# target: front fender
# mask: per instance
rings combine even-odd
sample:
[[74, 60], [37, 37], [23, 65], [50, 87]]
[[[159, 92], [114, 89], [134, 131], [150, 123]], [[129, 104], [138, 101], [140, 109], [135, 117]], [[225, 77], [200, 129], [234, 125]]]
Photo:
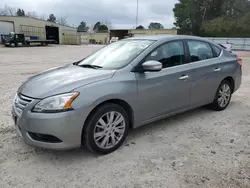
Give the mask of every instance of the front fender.
[[75, 91], [81, 92], [80, 93], [80, 95], [75, 100], [72, 104], [72, 107], [78, 111], [82, 111], [82, 113], [87, 113], [89, 114], [95, 107], [104, 102], [110, 100], [118, 99], [119, 100], [125, 101], [133, 110], [135, 114], [136, 112], [137, 100], [137, 83], [134, 74], [129, 74], [129, 76], [121, 76], [110, 78], [112, 79], [105, 80], [91, 84], [75, 89]]

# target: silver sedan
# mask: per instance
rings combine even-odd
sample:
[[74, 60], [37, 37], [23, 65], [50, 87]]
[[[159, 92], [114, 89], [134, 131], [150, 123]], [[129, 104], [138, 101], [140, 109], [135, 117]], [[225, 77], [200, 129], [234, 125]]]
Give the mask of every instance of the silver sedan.
[[16, 129], [26, 143], [34, 146], [53, 149], [66, 149], [78, 147], [84, 145], [92, 151], [102, 154], [107, 154], [117, 149], [123, 142], [128, 133], [128, 128], [136, 128], [142, 125], [176, 114], [195, 108], [206, 105], [216, 110], [223, 110], [228, 106], [232, 94], [240, 87], [242, 72], [242, 60], [234, 54], [227, 51], [221, 46], [199, 37], [183, 36], [160, 35], [156, 36], [136, 37], [129, 38], [110, 44], [89, 56], [77, 62], [48, 70], [31, 77], [20, 86], [13, 101], [12, 114]]

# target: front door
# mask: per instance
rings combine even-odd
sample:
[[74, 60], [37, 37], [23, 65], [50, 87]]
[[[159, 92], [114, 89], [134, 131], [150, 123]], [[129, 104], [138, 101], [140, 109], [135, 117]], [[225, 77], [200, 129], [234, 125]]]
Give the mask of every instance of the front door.
[[181, 41], [175, 41], [173, 42], [169, 42], [160, 46], [147, 56], [144, 61], [153, 60], [161, 62], [163, 66], [162, 70], [158, 72], [152, 72], [136, 73], [136, 77], [138, 86], [138, 101], [140, 105], [138, 107], [141, 112], [137, 120], [143, 122], [162, 115], [184, 109], [188, 108], [190, 105], [190, 100], [191, 84], [189, 80], [189, 74], [190, 72], [189, 65], [184, 63], [186, 59], [185, 56], [183, 42]]

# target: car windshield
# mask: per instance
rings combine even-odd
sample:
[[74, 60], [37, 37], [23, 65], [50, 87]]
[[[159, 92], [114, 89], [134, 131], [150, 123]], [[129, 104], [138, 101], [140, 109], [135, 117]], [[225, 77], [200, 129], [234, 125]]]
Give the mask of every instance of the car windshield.
[[106, 69], [119, 69], [124, 67], [127, 65], [135, 58], [154, 42], [156, 42], [152, 40], [123, 40], [110, 44], [94, 53], [78, 63], [79, 66], [88, 67], [94, 67]]

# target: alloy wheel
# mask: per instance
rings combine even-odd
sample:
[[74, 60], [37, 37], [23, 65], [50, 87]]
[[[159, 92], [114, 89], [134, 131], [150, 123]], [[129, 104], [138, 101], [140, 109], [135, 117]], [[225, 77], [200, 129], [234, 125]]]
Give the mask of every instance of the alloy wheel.
[[231, 90], [229, 85], [227, 84], [223, 84], [220, 89], [218, 95], [218, 103], [222, 109], [224, 107], [229, 103], [231, 95]]
[[103, 149], [108, 149], [113, 147], [117, 145], [121, 139], [122, 139], [125, 132], [125, 123], [126, 125], [125, 119], [121, 113], [116, 111], [110, 111], [103, 115], [97, 122], [94, 129], [94, 140], [98, 147], [102, 148]]

